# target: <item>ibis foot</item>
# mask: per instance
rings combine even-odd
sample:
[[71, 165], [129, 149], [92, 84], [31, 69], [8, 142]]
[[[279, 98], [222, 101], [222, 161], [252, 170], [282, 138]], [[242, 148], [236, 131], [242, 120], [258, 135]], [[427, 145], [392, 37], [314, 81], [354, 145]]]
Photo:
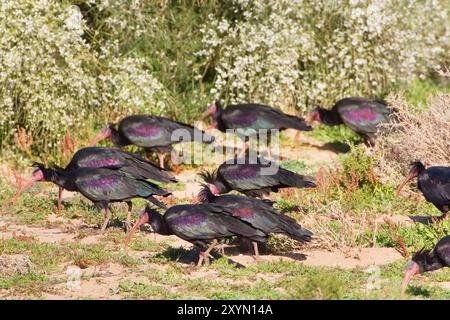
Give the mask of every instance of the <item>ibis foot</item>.
[[253, 257], [257, 263], [265, 262], [265, 260], [258, 255], [257, 257], [256, 255], [254, 256]]
[[440, 216], [434, 216], [431, 218], [431, 222], [433, 223], [437, 223], [448, 218], [448, 213], [445, 213]]
[[215, 249], [219, 251], [218, 252], [223, 256], [226, 256], [225, 252], [225, 248], [236, 248], [236, 246], [234, 245], [222, 244], [218, 244], [220, 245], [215, 246]]
[[112, 215], [111, 211], [107, 208], [105, 208], [105, 218], [100, 230], [100, 231], [102, 234], [106, 232], [105, 231], [112, 216]]
[[127, 201], [128, 209], [126, 220], [124, 224], [125, 224], [125, 228], [127, 233], [130, 231], [132, 227], [131, 223], [132, 209], [132, 201], [128, 202]]
[[261, 262], [264, 261], [263, 258], [262, 260], [259, 254], [258, 246], [257, 242], [253, 241], [252, 242], [252, 243], [255, 255], [254, 254], [254, 258], [257, 262]]
[[211, 243], [207, 250], [199, 253], [199, 259], [197, 265], [197, 267], [201, 266], [203, 262], [209, 264], [209, 261], [210, 253], [212, 250], [217, 244], [217, 239], [214, 239]]

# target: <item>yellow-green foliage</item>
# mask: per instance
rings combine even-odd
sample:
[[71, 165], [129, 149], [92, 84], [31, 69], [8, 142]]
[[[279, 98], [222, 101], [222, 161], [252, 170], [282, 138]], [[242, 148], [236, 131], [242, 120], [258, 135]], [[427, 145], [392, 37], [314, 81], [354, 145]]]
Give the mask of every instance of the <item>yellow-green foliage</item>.
[[448, 55], [449, 41], [448, 15], [449, 7], [444, 1], [396, 0], [380, 1], [358, 0], [319, 1], [311, 0], [233, 0], [233, 17], [226, 13], [222, 16], [211, 17], [204, 27], [204, 47], [198, 54], [208, 58], [216, 73], [215, 84], [211, 91], [214, 96], [221, 96], [233, 101], [258, 101], [281, 107], [296, 105], [298, 109], [304, 109], [314, 103], [329, 105], [338, 98], [350, 95], [379, 95], [397, 80], [409, 80], [416, 74], [425, 73], [428, 67], [435, 67], [442, 55]]
[[163, 112], [165, 104], [165, 96], [163, 87], [147, 69], [143, 59], [120, 54], [120, 44], [115, 41], [101, 41], [101, 47], [97, 46], [99, 40], [87, 37], [94, 32], [87, 26], [85, 18], [79, 7], [66, 1], [42, 0], [8, 0], [0, 2], [0, 145], [2, 149], [15, 144], [14, 139], [22, 141], [18, 145], [24, 152], [56, 150], [57, 143], [68, 129], [82, 130], [90, 125], [93, 119], [103, 119], [130, 112]]

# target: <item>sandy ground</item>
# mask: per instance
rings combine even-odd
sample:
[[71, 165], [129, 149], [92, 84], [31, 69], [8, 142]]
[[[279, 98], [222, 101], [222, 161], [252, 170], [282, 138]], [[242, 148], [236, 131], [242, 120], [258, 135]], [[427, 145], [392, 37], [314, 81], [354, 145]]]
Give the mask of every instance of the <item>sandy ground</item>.
[[[344, 252], [338, 250], [330, 251], [319, 249], [308, 249], [283, 255], [261, 255], [262, 261], [289, 260], [312, 266], [327, 266], [344, 268], [367, 267], [373, 265], [380, 265], [387, 264], [402, 258], [396, 250], [389, 248], [363, 248], [359, 249], [348, 249]], [[162, 267], [157, 265], [146, 265], [138, 272], [132, 272], [120, 265], [111, 263], [100, 266], [83, 270], [83, 277], [80, 284], [75, 290], [68, 288], [65, 280], [55, 286], [57, 294], [47, 294], [46, 299], [64, 299], [83, 298], [87, 297], [100, 299], [121, 298], [115, 294], [118, 283], [125, 280], [145, 280], [141, 272], [150, 267], [155, 268]], [[76, 230], [82, 226], [83, 222], [75, 219], [70, 220], [53, 214], [48, 217], [50, 225], [56, 225], [57, 227], [46, 228], [25, 226], [12, 223], [7, 216], [0, 216], [0, 238], [6, 239], [17, 236], [31, 237], [40, 242], [71, 242], [94, 243], [102, 240], [106, 235], [91, 235], [78, 239]], [[337, 156], [337, 152], [322, 146], [319, 142], [301, 135], [302, 144], [294, 149], [288, 146], [282, 149], [280, 154], [285, 159], [300, 159], [309, 164], [328, 164]], [[185, 171], [176, 176], [187, 187], [183, 190], [172, 191], [175, 198], [193, 198], [198, 192], [201, 186], [195, 171]], [[145, 237], [156, 242], [164, 241], [174, 247], [192, 248], [191, 244], [173, 236], [167, 237], [154, 234], [146, 234]], [[252, 256], [237, 254], [227, 256], [233, 262], [245, 266], [257, 263]], [[403, 217], [380, 217], [380, 219], [392, 219], [397, 223], [410, 223]], [[139, 258], [143, 256], [145, 252], [130, 251], [129, 254]], [[189, 276], [209, 276], [204, 273], [194, 273]], [[65, 191], [64, 198], [69, 198], [74, 195]], [[59, 276], [63, 279], [68, 275], [63, 273]], [[294, 136], [295, 132], [291, 133], [287, 134]], [[8, 177], [13, 181], [15, 177]], [[444, 285], [450, 286], [448, 282]]]
[[[126, 280], [148, 282], [143, 274], [146, 270], [166, 267], [151, 263], [146, 264], [138, 270], [133, 271], [117, 263], [109, 263], [102, 265], [82, 270], [82, 279], [76, 286], [67, 286], [68, 273], [62, 273], [51, 277], [61, 278], [61, 282], [54, 286], [55, 293], [45, 294], [44, 299], [76, 299], [81, 298], [104, 299], [117, 299], [122, 297], [117, 292], [118, 284]], [[283, 255], [261, 255], [261, 261], [266, 262], [282, 260], [298, 262], [310, 266], [326, 266], [347, 269], [358, 267], [364, 268], [374, 265], [382, 265], [390, 263], [403, 258], [396, 250], [391, 248], [366, 248], [356, 249], [351, 248], [344, 252], [337, 250], [331, 251], [320, 249], [307, 249]], [[4, 217], [0, 215], [0, 238], [7, 239], [13, 237], [31, 237], [40, 242], [70, 242], [93, 243], [101, 241], [106, 235], [94, 235], [78, 239], [76, 234], [65, 231], [59, 228], [43, 228], [18, 225], [3, 221]], [[145, 237], [153, 241], [169, 243], [171, 247], [177, 248], [182, 247], [187, 249], [192, 248], [192, 244], [174, 236], [163, 236], [151, 233], [145, 233]], [[231, 249], [226, 251], [226, 256], [231, 263], [241, 266], [247, 266], [258, 263], [253, 256], [240, 254]], [[195, 251], [191, 251], [187, 257], [181, 257], [179, 262], [187, 268], [195, 263], [196, 257]], [[146, 252], [130, 250], [128, 254], [136, 258], [144, 258], [148, 256]], [[206, 277], [205, 273], [200, 270], [189, 274], [189, 277]], [[68, 265], [60, 266], [67, 271]], [[450, 285], [448, 283], [438, 285]]]

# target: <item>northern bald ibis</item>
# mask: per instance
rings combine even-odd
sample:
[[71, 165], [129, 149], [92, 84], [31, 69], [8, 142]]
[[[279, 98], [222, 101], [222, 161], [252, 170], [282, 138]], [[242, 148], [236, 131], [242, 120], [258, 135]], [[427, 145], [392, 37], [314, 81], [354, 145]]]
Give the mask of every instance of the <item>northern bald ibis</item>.
[[224, 162], [213, 172], [204, 171], [199, 174], [207, 184], [208, 183], [211, 190], [215, 195], [227, 193], [233, 190], [238, 191], [252, 197], [261, 197], [266, 194], [272, 192], [278, 192], [279, 189], [292, 187], [299, 188], [311, 188], [316, 187], [315, 180], [313, 177], [301, 175], [280, 167], [276, 168], [275, 163], [263, 162], [258, 158], [256, 164], [248, 163], [239, 163], [246, 160], [241, 161], [235, 157], [234, 163]]
[[[216, 128], [225, 133], [228, 129], [233, 129], [235, 134], [246, 142], [251, 138], [259, 138], [260, 130], [264, 129], [268, 130], [275, 129], [281, 131], [285, 129], [291, 128], [302, 131], [311, 131], [312, 127], [305, 123], [305, 120], [299, 117], [286, 114], [269, 106], [258, 104], [241, 104], [231, 105], [223, 108], [219, 100], [211, 104], [201, 117], [200, 122], [212, 115], [213, 120], [210, 126]], [[268, 143], [270, 143], [270, 136], [268, 136]], [[268, 150], [270, 155], [270, 147]]]
[[[311, 240], [312, 232], [300, 226], [295, 219], [279, 213], [273, 206], [273, 203], [249, 197], [237, 195], [229, 195], [215, 196], [211, 191], [209, 187], [205, 185], [199, 193], [197, 199], [204, 203], [211, 203], [223, 206], [228, 209], [225, 213], [230, 215], [249, 224], [254, 228], [263, 232], [267, 235], [274, 233], [284, 234], [295, 240], [302, 242], [307, 242]], [[256, 258], [259, 259], [259, 255], [257, 242], [252, 242]]]
[[406, 178], [399, 186], [397, 190], [397, 195], [408, 182], [417, 177], [417, 184], [419, 189], [422, 193], [427, 201], [431, 202], [432, 204], [442, 212], [441, 216], [436, 219], [440, 220], [446, 218], [450, 209], [450, 167], [438, 166], [426, 168], [419, 160], [412, 163], [409, 173]]
[[164, 169], [164, 160], [165, 154], [172, 151], [172, 145], [180, 142], [195, 141], [205, 143], [210, 143], [214, 141], [214, 137], [209, 135], [198, 129], [192, 126], [163, 117], [146, 115], [132, 115], [124, 118], [120, 121], [117, 129], [115, 124], [109, 124], [100, 132], [96, 136], [90, 143], [90, 145], [96, 145], [99, 141], [110, 138], [116, 147], [121, 147], [132, 144], [143, 148], [148, 152], [153, 151], [157, 153], [159, 161], [160, 167]]
[[328, 110], [317, 106], [312, 112], [310, 112], [306, 119], [308, 123], [315, 121], [331, 126], [344, 124], [362, 137], [367, 145], [375, 145], [377, 133], [383, 130], [379, 125], [388, 121], [391, 111], [385, 101], [377, 99], [371, 99], [359, 97], [350, 97], [339, 100], [330, 110]]
[[119, 169], [101, 168], [80, 168], [68, 171], [60, 168], [46, 168], [43, 164], [35, 163], [32, 165], [37, 168], [33, 173], [31, 178], [27, 184], [23, 184], [19, 189], [16, 196], [19, 196], [28, 185], [38, 181], [49, 181], [69, 191], [75, 191], [80, 193], [91, 201], [100, 209], [105, 210], [105, 219], [100, 230], [104, 232], [111, 217], [111, 212], [108, 205], [113, 202], [126, 202], [128, 206], [128, 212], [126, 221], [126, 225], [129, 230], [130, 224], [132, 205], [131, 199], [136, 198], [143, 198], [164, 209], [165, 205], [152, 196], [157, 195], [165, 197], [171, 194], [171, 193], [148, 181], [137, 178]]
[[[156, 166], [139, 155], [117, 149], [102, 147], [87, 147], [79, 150], [74, 154], [69, 164], [65, 167], [65, 171], [69, 171], [80, 168], [96, 168], [105, 167], [119, 169], [140, 179], [151, 179], [160, 182], [177, 182], [173, 175], [167, 171]], [[59, 186], [58, 199], [58, 203], [57, 210], [59, 215], [61, 209], [61, 205], [63, 188]], [[24, 182], [29, 186], [32, 186], [28, 182]]]
[[446, 236], [438, 242], [433, 250], [422, 250], [414, 254], [406, 269], [402, 286], [402, 294], [405, 291], [409, 283], [414, 276], [421, 273], [433, 271], [440, 269], [444, 267], [450, 267], [450, 236]]
[[209, 254], [216, 245], [218, 239], [227, 238], [235, 236], [241, 236], [257, 242], [262, 242], [266, 241], [266, 235], [262, 232], [239, 220], [226, 213], [228, 209], [219, 205], [209, 204], [198, 204], [194, 205], [178, 205], [171, 207], [162, 215], [152, 208], [146, 207], [133, 227], [125, 241], [125, 251], [129, 242], [134, 233], [142, 224], [149, 223], [156, 233], [164, 235], [175, 235], [182, 239], [192, 243], [201, 249], [197, 265], [200, 266], [204, 260], [207, 261]]

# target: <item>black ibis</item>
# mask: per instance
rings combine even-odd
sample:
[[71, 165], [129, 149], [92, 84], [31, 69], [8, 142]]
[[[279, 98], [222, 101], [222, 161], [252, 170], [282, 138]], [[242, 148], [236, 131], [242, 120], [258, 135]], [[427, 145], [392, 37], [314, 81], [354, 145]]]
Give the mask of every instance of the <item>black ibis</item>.
[[417, 177], [417, 184], [419, 189], [422, 193], [427, 201], [431, 202], [432, 204], [442, 212], [441, 216], [436, 219], [440, 220], [445, 219], [447, 216], [450, 209], [450, 167], [440, 166], [436, 166], [427, 168], [419, 161], [414, 161], [406, 178], [399, 186], [397, 190], [397, 195], [403, 187], [411, 180]]
[[261, 197], [271, 192], [278, 192], [279, 189], [292, 187], [301, 188], [311, 188], [316, 187], [315, 180], [313, 177], [302, 175], [296, 173], [280, 167], [276, 167], [274, 163], [264, 162], [258, 157], [257, 163], [240, 163], [239, 158], [235, 158], [233, 162], [227, 161], [223, 163], [214, 172], [204, 171], [199, 174], [207, 184], [208, 183], [211, 190], [215, 195], [227, 193], [233, 190], [238, 191], [252, 197]]
[[228, 209], [219, 205], [209, 204], [198, 204], [194, 205], [178, 205], [171, 207], [162, 215], [157, 211], [147, 206], [141, 214], [125, 241], [125, 250], [127, 250], [128, 243], [135, 232], [142, 224], [149, 223], [156, 233], [164, 235], [175, 235], [182, 239], [192, 243], [201, 249], [197, 265], [200, 266], [204, 260], [208, 260], [209, 254], [216, 245], [219, 239], [227, 238], [235, 236], [241, 236], [257, 242], [262, 242], [266, 241], [266, 235], [262, 232], [239, 220], [226, 213]]
[[[151, 179], [160, 182], [177, 182], [173, 175], [167, 171], [156, 166], [139, 155], [117, 149], [102, 147], [87, 147], [79, 150], [74, 154], [70, 162], [65, 168], [66, 171], [70, 171], [74, 169], [83, 168], [93, 168], [106, 167], [119, 169], [119, 167], [122, 171], [141, 179]], [[57, 211], [60, 213], [63, 188], [59, 187]]]
[[121, 147], [132, 144], [143, 148], [148, 152], [153, 151], [157, 153], [160, 167], [164, 169], [164, 160], [165, 154], [172, 151], [172, 145], [180, 142], [195, 141], [205, 143], [210, 143], [214, 141], [214, 137], [209, 135], [198, 129], [192, 126], [163, 117], [146, 115], [132, 115], [124, 118], [120, 121], [117, 128], [115, 124], [109, 124], [101, 131], [96, 136], [89, 144], [94, 145], [100, 141], [106, 139], [111, 139], [113, 143], [116, 147]]
[[128, 206], [128, 212], [126, 221], [126, 225], [129, 230], [131, 216], [132, 204], [131, 199], [136, 198], [143, 198], [164, 209], [165, 205], [152, 196], [156, 195], [166, 197], [170, 195], [171, 193], [146, 180], [140, 179], [118, 169], [104, 168], [82, 168], [74, 169], [69, 171], [61, 168], [46, 168], [43, 164], [35, 163], [32, 165], [37, 168], [33, 173], [30, 179], [19, 187], [16, 196], [17, 198], [29, 185], [39, 181], [47, 181], [52, 182], [66, 190], [79, 192], [94, 203], [98, 208], [105, 210], [105, 219], [100, 230], [104, 232], [111, 217], [111, 212], [108, 205], [113, 202], [126, 202]]
[[[224, 108], [221, 106], [220, 101], [216, 101], [215, 103], [211, 104], [201, 117], [200, 122], [212, 115], [214, 120], [213, 120], [210, 127], [214, 127], [223, 132], [232, 129], [232, 131], [246, 142], [251, 138], [259, 138], [260, 130], [268, 130], [275, 129], [279, 131], [290, 128], [302, 131], [312, 131], [311, 126], [307, 125], [304, 119], [294, 116], [286, 114], [269, 106], [258, 104], [241, 104], [231, 105]], [[268, 143], [270, 143], [270, 136], [268, 136]], [[267, 150], [270, 152], [270, 148]]]
[[367, 145], [375, 145], [377, 133], [383, 130], [379, 125], [388, 121], [391, 113], [391, 110], [385, 101], [377, 99], [371, 99], [359, 97], [350, 97], [339, 100], [330, 110], [328, 110], [317, 106], [307, 117], [307, 122], [310, 123], [314, 121], [318, 121], [326, 125], [334, 126], [344, 124], [362, 137]]
[[[243, 221], [249, 224], [254, 228], [263, 232], [267, 235], [274, 233], [284, 234], [295, 240], [302, 242], [307, 242], [311, 240], [312, 232], [300, 226], [294, 218], [278, 213], [271, 202], [239, 195], [229, 195], [215, 196], [211, 191], [209, 187], [205, 185], [199, 193], [197, 199], [203, 203], [211, 203], [220, 205], [226, 208], [225, 214], [230, 214], [234, 217]], [[259, 259], [258, 246], [256, 242], [252, 243], [255, 253], [256, 259]]]
[[438, 241], [438, 242], [433, 250], [422, 250], [414, 254], [406, 269], [402, 285], [402, 292], [403, 294], [408, 285], [411, 280], [416, 274], [420, 274], [426, 272], [434, 271], [440, 269], [444, 267], [450, 267], [450, 236], [446, 236]]

